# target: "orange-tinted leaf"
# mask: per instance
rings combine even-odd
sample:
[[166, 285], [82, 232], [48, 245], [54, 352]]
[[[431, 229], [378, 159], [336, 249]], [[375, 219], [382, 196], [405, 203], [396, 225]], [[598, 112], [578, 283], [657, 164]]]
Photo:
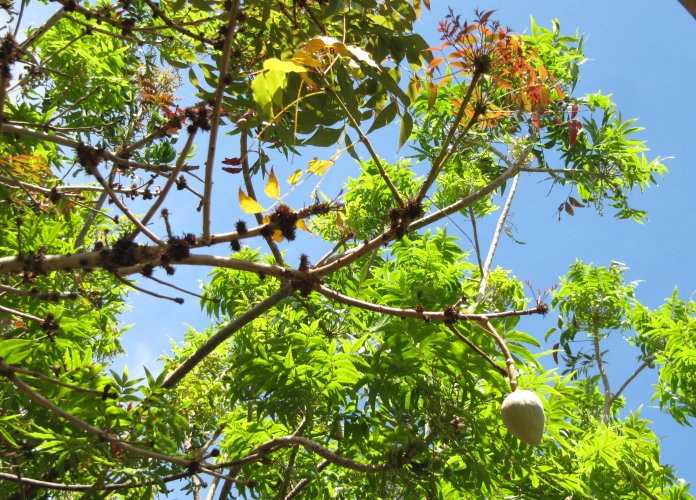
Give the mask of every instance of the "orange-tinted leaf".
[[267, 196], [271, 198], [278, 199], [280, 192], [278, 181], [273, 168], [272, 168], [264, 191]]
[[273, 240], [277, 242], [281, 242], [283, 239], [283, 234], [281, 230], [277, 229], [275, 229], [273, 234], [272, 237]]
[[292, 185], [294, 185], [300, 178], [302, 174], [302, 170], [298, 169], [288, 178], [287, 182]]
[[571, 205], [567, 202], [564, 203], [564, 208], [567, 213], [572, 216], [574, 215], [574, 211]]
[[568, 122], [569, 130], [569, 142], [568, 149], [573, 148], [577, 141], [577, 138], [580, 132], [582, 131], [583, 127], [582, 123], [578, 119], [573, 119]]
[[555, 343], [553, 347], [553, 358], [556, 364], [558, 364], [558, 355], [559, 343]]
[[585, 205], [580, 202], [574, 198], [573, 197], [569, 197], [568, 201], [572, 206], [581, 208], [585, 208]]
[[572, 107], [571, 114], [571, 119], [575, 119], [577, 115], [579, 107], [577, 103], [574, 103]]
[[436, 67], [441, 64], [444, 60], [444, 58], [442, 57], [436, 57], [429, 63], [428, 68], [431, 69], [432, 69]]
[[253, 214], [263, 212], [263, 207], [257, 202], [252, 198], [245, 194], [243, 190], [239, 188], [238, 196], [240, 205], [243, 210], [247, 213]]
[[423, 0], [423, 2], [427, 9], [430, 11], [430, 0]]

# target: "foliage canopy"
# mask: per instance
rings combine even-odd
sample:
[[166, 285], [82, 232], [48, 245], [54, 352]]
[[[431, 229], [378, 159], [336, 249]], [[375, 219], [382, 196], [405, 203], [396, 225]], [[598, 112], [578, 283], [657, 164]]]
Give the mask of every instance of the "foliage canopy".
[[[660, 458], [659, 441], [638, 409], [627, 411], [622, 393], [633, 377], [618, 386], [606, 376], [602, 346], [609, 336], [624, 335], [636, 349], [636, 371], [658, 370], [655, 401], [681, 425], [696, 415], [696, 305], [674, 295], [655, 311], [639, 304], [619, 262], [603, 267], [574, 262], [556, 290], [531, 298], [513, 272], [491, 266], [520, 175], [532, 175], [570, 189], [558, 217], [589, 207], [639, 222], [646, 217], [628, 195], [655, 183], [667, 171], [659, 159], [648, 159], [631, 120], [622, 119], [609, 95], [574, 93], [583, 51], [582, 38], [532, 24], [529, 35], [518, 35], [494, 20], [492, 12], [476, 12], [470, 22], [452, 12], [440, 23], [440, 41], [424, 40], [413, 27], [428, 1], [326, 0], [281, 1], [128, 0], [119, 2], [56, 0], [45, 22], [22, 33], [19, 21], [37, 3], [1, 4], [11, 19], [0, 42], [0, 447], [0, 496], [6, 498], [77, 496], [140, 498], [179, 487], [196, 496], [267, 498], [689, 498], [688, 487]], [[138, 379], [110, 365], [123, 351], [120, 318], [131, 290], [158, 291], [164, 311], [183, 299], [160, 294], [167, 283], [190, 295], [191, 284], [174, 281], [182, 265], [211, 268], [199, 302], [211, 325], [202, 332], [191, 328], [173, 348], [162, 372]], [[519, 386], [542, 396], [547, 430], [535, 449], [515, 439], [501, 423], [500, 402]], [[560, 317], [544, 340], [517, 329], [521, 316], [550, 313], [546, 298]], [[477, 222], [498, 212], [502, 200], [496, 232], [486, 252], [476, 233]], [[472, 226], [472, 248], [448, 233], [447, 220]]]

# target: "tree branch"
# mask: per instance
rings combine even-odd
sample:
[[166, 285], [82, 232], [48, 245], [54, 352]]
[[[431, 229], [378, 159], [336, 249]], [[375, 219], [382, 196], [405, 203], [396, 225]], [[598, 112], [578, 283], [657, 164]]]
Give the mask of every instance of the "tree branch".
[[[251, 176], [250, 168], [248, 160], [248, 144], [247, 146], [248, 133], [246, 130], [242, 130], [240, 136], [240, 154], [242, 165], [242, 170], [244, 182], [248, 195], [255, 200], [257, 200]], [[284, 261], [282, 255], [277, 245], [271, 236], [265, 236], [264, 238], [275, 259], [276, 263], [280, 266], [284, 266]], [[258, 225], [263, 225], [263, 218], [260, 213], [254, 214], [254, 215]]]
[[[143, 227], [147, 224], [157, 211], [164, 201], [174, 183], [185, 164], [186, 157], [193, 145], [193, 141], [196, 134], [196, 130], [189, 133], [187, 140], [181, 151], [175, 167], [170, 173], [166, 183], [160, 192], [156, 200], [145, 215], [141, 220], [141, 223]], [[140, 229], [136, 227], [131, 236], [131, 239], [134, 240]]]
[[456, 145], [475, 122], [478, 115], [478, 110], [466, 126], [463, 132], [450, 148], [450, 144], [463, 118], [466, 107], [469, 103], [482, 72], [477, 69], [473, 75], [465, 96], [461, 103], [454, 120], [442, 145], [441, 149], [433, 163], [432, 167], [417, 196], [417, 200], [423, 200], [429, 189], [435, 181], [442, 168], [446, 162], [451, 156], [456, 148]]
[[542, 304], [530, 309], [475, 314], [456, 311], [420, 311], [416, 309], [404, 309], [381, 305], [376, 304], [347, 296], [330, 289], [325, 286], [320, 284], [314, 290], [329, 298], [348, 305], [362, 309], [398, 317], [403, 318], [407, 317], [442, 322], [457, 321], [461, 320], [466, 321], [477, 321], [482, 322], [492, 319], [515, 316], [519, 316], [537, 314], [543, 314], [546, 310], [546, 306]]
[[174, 370], [168, 375], [162, 385], [163, 388], [168, 389], [172, 388], [201, 362], [218, 346], [230, 337], [240, 329], [279, 303], [286, 297], [292, 293], [291, 287], [283, 284], [280, 289], [230, 322], [207, 340], [192, 354]]
[[650, 357], [642, 362], [641, 364], [634, 372], [621, 386], [616, 393], [612, 395], [609, 402], [610, 407], [613, 403], [622, 393], [633, 380], [647, 367], [656, 359], [654, 357]]
[[517, 188], [519, 179], [519, 173], [514, 176], [510, 191], [507, 198], [501, 213], [493, 236], [485, 262], [483, 266], [477, 299], [480, 302], [483, 298], [486, 290], [489, 272], [499, 241], [502, 230], [508, 215], [509, 210]]
[[448, 328], [461, 340], [467, 344], [471, 349], [485, 359], [497, 371], [504, 377], [508, 376], [508, 371], [504, 368], [497, 364], [492, 358], [458, 330], [453, 326], [455, 325], [447, 324]]
[[487, 318], [481, 321], [481, 324], [484, 330], [491, 335], [499, 347], [504, 356], [507, 365], [507, 369], [511, 390], [514, 392], [517, 388], [517, 375], [513, 358], [505, 342], [495, 329], [489, 320]]
[[0, 479], [11, 481], [21, 484], [25, 484], [53, 490], [70, 491], [94, 491], [95, 489], [99, 491], [110, 491], [134, 488], [156, 484], [163, 482], [167, 483], [191, 476], [193, 473], [187, 470], [174, 474], [155, 479], [130, 483], [132, 482], [115, 483], [104, 485], [95, 485], [69, 484], [57, 483], [34, 479], [22, 477], [16, 475], [0, 472]]
[[211, 205], [213, 178], [213, 164], [215, 157], [218, 131], [220, 123], [221, 105], [225, 87], [229, 82], [228, 72], [232, 46], [239, 9], [239, 0], [231, 0], [229, 4], [229, 9], [230, 19], [228, 24], [223, 47], [219, 72], [219, 77], [215, 94], [211, 120], [211, 125], [207, 156], [205, 166], [205, 175], [203, 199], [203, 239], [206, 243], [210, 242]]

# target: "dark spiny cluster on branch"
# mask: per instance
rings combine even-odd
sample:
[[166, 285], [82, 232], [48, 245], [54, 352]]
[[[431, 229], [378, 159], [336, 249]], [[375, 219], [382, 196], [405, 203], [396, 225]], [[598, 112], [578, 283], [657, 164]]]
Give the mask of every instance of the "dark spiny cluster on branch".
[[138, 264], [144, 260], [151, 258], [150, 251], [146, 246], [137, 244], [127, 237], [122, 237], [115, 242], [111, 248], [102, 248], [100, 251], [101, 266], [110, 271], [114, 271], [120, 268], [132, 266]]
[[206, 105], [208, 103], [202, 103], [188, 108], [184, 112], [186, 118], [191, 122], [187, 128], [188, 133], [194, 133], [199, 129], [205, 131], [209, 131], [211, 127], [212, 109]]
[[104, 149], [100, 148], [96, 148], [83, 143], [81, 143], [76, 147], [77, 160], [85, 169], [88, 173], [92, 173], [98, 164], [102, 161], [104, 153]]
[[3, 80], [9, 80], [11, 77], [11, 66], [20, 58], [22, 53], [19, 45], [12, 34], [8, 32], [0, 44], [0, 72]]
[[271, 237], [275, 229], [280, 230], [283, 236], [289, 241], [293, 241], [296, 236], [296, 224], [299, 217], [291, 208], [286, 205], [280, 204], [270, 216], [270, 223], [265, 226], [261, 231], [262, 236], [267, 237]]
[[410, 198], [402, 209], [395, 208], [391, 208], [388, 213], [390, 221], [390, 228], [394, 233], [397, 239], [401, 239], [407, 233], [409, 224], [423, 214], [423, 207], [421, 202]]

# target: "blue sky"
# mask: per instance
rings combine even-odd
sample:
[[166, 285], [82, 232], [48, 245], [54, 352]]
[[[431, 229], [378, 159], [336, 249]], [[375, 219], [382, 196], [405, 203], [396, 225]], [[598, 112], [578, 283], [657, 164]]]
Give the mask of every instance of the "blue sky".
[[[627, 280], [642, 280], [637, 290], [638, 300], [655, 309], [677, 286], [683, 299], [691, 297], [696, 290], [696, 223], [690, 215], [694, 201], [692, 191], [696, 186], [692, 90], [696, 67], [696, 22], [676, 0], [658, 2], [645, 0], [582, 1], [510, 0], [484, 3], [457, 2], [457, 10], [464, 16], [473, 16], [473, 8], [494, 9], [499, 20], [519, 33], [529, 29], [531, 15], [540, 26], [550, 27], [552, 19], [558, 19], [563, 32], [584, 34], [587, 62], [582, 66], [577, 94], [597, 92], [612, 94], [624, 118], [639, 118], [638, 125], [646, 129], [637, 136], [648, 142], [651, 156], [674, 157], [666, 161], [670, 174], [656, 187], [636, 196], [633, 204], [648, 211], [649, 221], [643, 225], [613, 219], [609, 210], [602, 218], [592, 209], [577, 210], [575, 217], [556, 218], [556, 208], [568, 193], [559, 189], [549, 192], [549, 184], [539, 184], [539, 177], [523, 176], [509, 217], [516, 229], [515, 238], [526, 243], [522, 246], [503, 236], [494, 264], [511, 270], [521, 279], [530, 281], [537, 290], [552, 287], [576, 259], [607, 266], [613, 259], [628, 265]], [[141, 364], [153, 365], [156, 358], [168, 349], [168, 339], [182, 339], [186, 323], [200, 329], [209, 324], [193, 298], [182, 307], [133, 293], [133, 311], [124, 315], [124, 322], [138, 324], [123, 338], [129, 356], [123, 360], [134, 373]], [[629, 408], [645, 405], [642, 415], [656, 423], [653, 428], [662, 439], [663, 461], [676, 466], [680, 476], [696, 485], [696, 467], [690, 457], [691, 450], [682, 443], [694, 443], [694, 429], [678, 426], [650, 404], [651, 386], [656, 381], [654, 374], [643, 372], [626, 393]], [[620, 338], [611, 340], [608, 372], [616, 389], [636, 367], [635, 355]], [[238, 180], [223, 174], [216, 179], [217, 212], [235, 210]], [[433, 14], [425, 13], [417, 28], [432, 45], [438, 41], [437, 22], [447, 13], [447, 3], [432, 0]], [[518, 326], [542, 339], [547, 330], [556, 324], [556, 316], [553, 312], [545, 318], [527, 319]], [[172, 205], [173, 216], [186, 214], [184, 222], [176, 223], [175, 232], [193, 229], [185, 221], [200, 224], [199, 217], [191, 205]], [[179, 267], [176, 280], [191, 289], [208, 271]], [[282, 181], [296, 168], [303, 168], [308, 158], [298, 158], [276, 170]], [[486, 249], [497, 214], [479, 229], [483, 245]], [[305, 238], [291, 252], [308, 251], [317, 241]], [[393, 144], [377, 140], [375, 144], [380, 155], [393, 150]], [[230, 142], [230, 154], [223, 152], [222, 156], [234, 156], [235, 146]], [[328, 196], [337, 195], [328, 184], [324, 187]], [[455, 227], [449, 227], [450, 234], [462, 236]], [[347, 163], [345, 172], [355, 173]], [[215, 231], [231, 230], [220, 225]], [[45, 17], [36, 13], [34, 21]]]

